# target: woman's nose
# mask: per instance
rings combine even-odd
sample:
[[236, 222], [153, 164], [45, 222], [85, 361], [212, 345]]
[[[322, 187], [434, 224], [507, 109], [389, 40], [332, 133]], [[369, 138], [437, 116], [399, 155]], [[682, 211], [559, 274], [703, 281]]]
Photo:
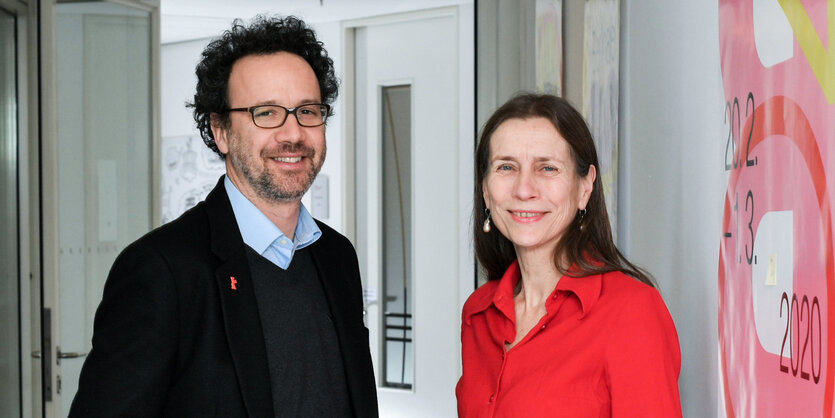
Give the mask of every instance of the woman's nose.
[[528, 170], [522, 170], [517, 177], [514, 187], [514, 197], [521, 200], [527, 200], [536, 197], [538, 192], [536, 182], [534, 176]]

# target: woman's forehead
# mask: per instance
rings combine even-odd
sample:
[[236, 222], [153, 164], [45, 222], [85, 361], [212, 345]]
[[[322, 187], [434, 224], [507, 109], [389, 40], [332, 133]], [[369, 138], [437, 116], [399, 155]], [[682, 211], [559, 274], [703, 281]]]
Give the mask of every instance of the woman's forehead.
[[567, 142], [549, 120], [542, 118], [532, 118], [530, 119], [510, 119], [501, 124], [492, 135], [490, 145], [491, 159], [506, 157], [525, 157], [535, 159], [565, 157], [570, 157], [570, 148]]

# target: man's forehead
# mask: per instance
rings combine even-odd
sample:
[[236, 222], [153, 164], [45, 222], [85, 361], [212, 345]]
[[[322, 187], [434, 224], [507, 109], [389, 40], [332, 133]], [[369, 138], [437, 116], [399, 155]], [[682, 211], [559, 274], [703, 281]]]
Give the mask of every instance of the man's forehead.
[[307, 68], [313, 73], [313, 69], [309, 63], [301, 56], [295, 53], [286, 51], [277, 51], [269, 53], [248, 54], [239, 58], [233, 63], [231, 72], [235, 72], [235, 69], [248, 68], [270, 67], [277, 66], [282, 67], [294, 65]]
[[268, 54], [253, 54], [242, 57], [235, 62], [229, 75], [228, 92], [230, 102], [240, 99], [246, 100], [253, 103], [242, 104], [238, 103], [233, 105], [279, 104], [286, 106], [285, 99], [290, 99], [298, 103], [319, 101], [321, 97], [319, 83], [316, 75], [309, 63], [300, 56], [289, 52], [277, 52]]

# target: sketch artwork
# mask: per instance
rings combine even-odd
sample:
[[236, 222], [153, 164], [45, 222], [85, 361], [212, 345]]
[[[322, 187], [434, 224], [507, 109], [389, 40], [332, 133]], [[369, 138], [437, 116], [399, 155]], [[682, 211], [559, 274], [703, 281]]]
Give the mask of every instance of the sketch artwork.
[[199, 135], [181, 136], [166, 137], [162, 139], [162, 159], [163, 163], [161, 176], [162, 222], [166, 223], [176, 218], [181, 214], [204, 199], [209, 192], [216, 184], [220, 176], [225, 173], [225, 163], [218, 155], [206, 147]]

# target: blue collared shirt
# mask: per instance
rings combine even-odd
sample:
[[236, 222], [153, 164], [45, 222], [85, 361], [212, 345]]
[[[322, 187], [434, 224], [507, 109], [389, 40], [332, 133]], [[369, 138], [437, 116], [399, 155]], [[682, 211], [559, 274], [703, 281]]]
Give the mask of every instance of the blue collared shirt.
[[291, 240], [262, 212], [238, 190], [227, 175], [224, 180], [224, 185], [243, 239], [244, 243], [279, 267], [286, 270], [289, 266], [296, 250], [309, 246], [321, 236], [321, 231], [311, 215], [302, 204], [293, 240]]

